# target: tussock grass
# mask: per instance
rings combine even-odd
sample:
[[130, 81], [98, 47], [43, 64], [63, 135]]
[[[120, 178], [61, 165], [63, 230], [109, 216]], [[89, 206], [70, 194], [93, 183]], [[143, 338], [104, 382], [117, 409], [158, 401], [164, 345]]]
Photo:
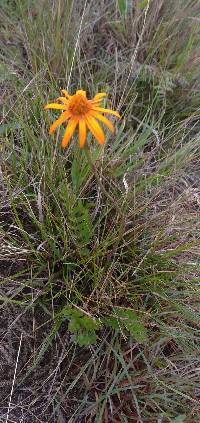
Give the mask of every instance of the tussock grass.
[[[197, 423], [199, 419], [199, 208], [200, 201], [198, 164], [199, 158], [199, 28], [198, 21], [199, 5], [197, 1], [146, 1], [90, 2], [56, 1], [18, 1], [14, 3], [4, 0], [2, 11], [2, 54], [1, 75], [3, 108], [1, 132], [2, 137], [0, 171], [1, 193], [1, 248], [0, 253], [1, 283], [0, 287], [1, 327], [1, 381], [2, 399], [0, 419], [9, 421], [60, 422], [128, 422]], [[101, 149], [90, 140], [91, 154], [102, 183], [115, 202], [110, 201], [98, 185], [84, 152], [78, 150], [75, 139], [66, 151], [61, 151], [60, 142], [63, 129], [50, 139], [47, 130], [55, 115], [43, 110], [43, 105], [50, 99], [58, 97], [59, 89], [68, 86], [71, 93], [79, 86], [92, 96], [97, 91], [107, 91], [113, 108], [121, 110], [122, 118], [113, 137], [107, 137], [105, 148]]]

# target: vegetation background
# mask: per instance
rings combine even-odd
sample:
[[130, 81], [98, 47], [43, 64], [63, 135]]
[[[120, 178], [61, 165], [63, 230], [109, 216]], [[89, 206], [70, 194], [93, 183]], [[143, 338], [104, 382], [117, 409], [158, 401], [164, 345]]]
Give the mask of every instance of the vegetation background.
[[[2, 114], [1, 128], [0, 189], [1, 202], [0, 293], [1, 322], [0, 327], [0, 382], [0, 422], [47, 423], [83, 422], [192, 423], [200, 423], [200, 339], [199, 335], [200, 309], [199, 277], [200, 191], [199, 155], [200, 151], [199, 121], [200, 101], [200, 1], [194, 0], [1, 0], [1, 56], [0, 71]], [[117, 210], [98, 186], [83, 151], [79, 150], [75, 139], [64, 152], [60, 145], [62, 133], [49, 137], [48, 127], [58, 113], [43, 111], [44, 104], [58, 97], [60, 88], [68, 88], [72, 94], [79, 88], [85, 89], [91, 98], [97, 91], [107, 91], [110, 107], [121, 112], [122, 118], [116, 125], [116, 135], [108, 138], [103, 150], [90, 139], [91, 153], [102, 183], [123, 212], [123, 223]]]

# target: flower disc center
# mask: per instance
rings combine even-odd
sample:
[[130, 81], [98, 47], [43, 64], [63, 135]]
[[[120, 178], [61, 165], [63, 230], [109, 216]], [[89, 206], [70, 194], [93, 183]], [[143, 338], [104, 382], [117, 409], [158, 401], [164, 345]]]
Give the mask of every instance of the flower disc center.
[[80, 94], [76, 94], [70, 99], [69, 110], [72, 114], [77, 115], [79, 115], [87, 113], [89, 110], [90, 109], [88, 100], [82, 95]]

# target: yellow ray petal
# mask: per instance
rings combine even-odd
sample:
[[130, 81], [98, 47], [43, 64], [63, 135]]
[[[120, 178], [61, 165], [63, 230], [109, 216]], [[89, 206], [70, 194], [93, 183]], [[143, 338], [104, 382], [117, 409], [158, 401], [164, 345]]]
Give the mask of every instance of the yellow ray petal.
[[99, 100], [89, 100], [90, 103], [92, 107], [96, 107], [100, 105], [101, 105], [102, 100], [101, 99]]
[[71, 117], [71, 114], [68, 112], [63, 112], [59, 118], [52, 124], [49, 130], [49, 134], [51, 135], [55, 130], [55, 129], [59, 126], [65, 121]]
[[67, 97], [59, 97], [55, 100], [59, 101], [57, 100], [64, 102], [66, 104], [68, 104], [69, 100], [67, 99], [65, 98]]
[[51, 103], [44, 106], [45, 109], [52, 109], [65, 110], [67, 109], [66, 105], [59, 104], [55, 103]]
[[79, 142], [80, 148], [83, 148], [85, 144], [86, 138], [86, 123], [84, 119], [79, 119]]
[[77, 94], [79, 94], [85, 97], [86, 97], [86, 91], [81, 90], [77, 90], [76, 93]]
[[98, 100], [102, 98], [107, 96], [107, 94], [105, 93], [99, 93], [95, 95], [93, 99], [94, 100]]
[[95, 117], [106, 125], [113, 134], [114, 132], [114, 127], [112, 123], [103, 115], [97, 112], [93, 111], [91, 111], [90, 114]]
[[86, 122], [89, 129], [93, 135], [97, 140], [99, 143], [100, 144], [104, 144], [105, 140], [105, 136], [103, 131], [98, 123], [95, 118], [93, 118], [90, 114], [85, 118], [86, 120]]
[[71, 97], [68, 92], [64, 89], [61, 90], [61, 92], [66, 96], [64, 97], [70, 98]]
[[62, 142], [62, 146], [63, 148], [67, 147], [68, 144], [75, 130], [78, 123], [78, 118], [71, 118], [66, 129]]
[[114, 111], [109, 109], [98, 107], [92, 107], [91, 110], [97, 111], [99, 112], [111, 114], [119, 118], [121, 118], [121, 117], [117, 111]]

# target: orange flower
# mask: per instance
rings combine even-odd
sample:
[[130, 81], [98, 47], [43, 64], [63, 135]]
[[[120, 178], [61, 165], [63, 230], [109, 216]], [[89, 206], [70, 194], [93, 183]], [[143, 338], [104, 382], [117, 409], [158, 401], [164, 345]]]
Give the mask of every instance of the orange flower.
[[63, 123], [69, 121], [62, 141], [62, 147], [66, 148], [77, 126], [79, 127], [79, 144], [81, 149], [85, 146], [87, 129], [88, 129], [100, 144], [104, 144], [105, 140], [104, 132], [98, 122], [98, 120], [107, 126], [112, 133], [114, 132], [114, 128], [112, 124], [102, 113], [108, 113], [120, 118], [120, 116], [118, 112], [112, 110], [99, 107], [103, 97], [105, 97], [107, 93], [99, 93], [91, 100], [87, 99], [85, 91], [80, 90], [76, 91], [76, 95], [70, 96], [66, 90], [61, 90], [65, 97], [59, 97], [58, 100], [62, 103], [51, 103], [46, 105], [44, 109], [57, 109], [63, 111], [60, 116], [51, 126], [49, 132], [51, 134]]

